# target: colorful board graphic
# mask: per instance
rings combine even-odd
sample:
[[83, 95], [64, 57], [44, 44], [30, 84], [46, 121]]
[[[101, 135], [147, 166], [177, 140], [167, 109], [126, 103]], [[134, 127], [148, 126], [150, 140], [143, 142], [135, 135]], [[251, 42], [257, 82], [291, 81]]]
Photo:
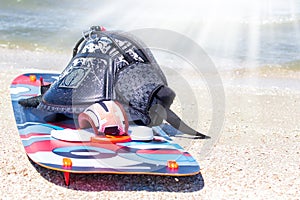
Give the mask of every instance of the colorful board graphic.
[[[197, 162], [192, 156], [176, 143], [159, 136], [155, 136], [153, 140], [145, 142], [141, 141], [125, 141], [117, 143], [88, 141], [88, 134], [93, 134], [92, 131], [86, 130], [82, 133], [75, 128], [74, 119], [67, 117], [55, 121], [56, 114], [39, 110], [35, 108], [25, 108], [18, 104], [18, 100], [38, 95], [40, 92], [40, 78], [43, 78], [44, 83], [51, 83], [57, 79], [58, 74], [36, 73], [31, 74], [23, 74], [14, 79], [11, 85], [11, 96], [14, 114], [17, 126], [22, 143], [29, 158], [34, 162], [46, 168], [61, 171], [65, 173], [65, 178], [68, 178], [68, 173], [101, 173], [124, 174], [142, 174], [165, 175], [182, 176], [193, 175], [199, 173], [200, 168]], [[78, 137], [70, 140], [64, 139], [64, 135], [69, 133]], [[56, 136], [61, 133], [61, 138]]]

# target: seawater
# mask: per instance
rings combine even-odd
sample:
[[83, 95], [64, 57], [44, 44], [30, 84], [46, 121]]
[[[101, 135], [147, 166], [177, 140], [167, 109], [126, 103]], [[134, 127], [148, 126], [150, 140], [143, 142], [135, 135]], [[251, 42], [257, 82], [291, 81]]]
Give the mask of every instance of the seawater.
[[58, 1], [44, 0], [0, 0], [0, 47], [18, 47], [36, 50], [49, 50], [70, 51], [77, 40], [81, 37], [81, 33], [92, 25], [103, 25], [109, 30], [123, 30], [128, 31], [141, 28], [156, 28], [172, 30], [188, 36], [200, 45], [208, 55], [224, 64], [223, 66], [233, 68], [243, 66], [276, 64], [299, 63], [300, 57], [300, 1], [292, 0], [286, 1], [276, 0], [272, 1], [264, 0], [234, 0], [220, 1], [214, 0], [210, 1], [204, 0], [195, 1], [169, 0], [161, 1], [157, 0], [149, 1], [117, 0], [113, 1], [105, 0], [62, 0]]

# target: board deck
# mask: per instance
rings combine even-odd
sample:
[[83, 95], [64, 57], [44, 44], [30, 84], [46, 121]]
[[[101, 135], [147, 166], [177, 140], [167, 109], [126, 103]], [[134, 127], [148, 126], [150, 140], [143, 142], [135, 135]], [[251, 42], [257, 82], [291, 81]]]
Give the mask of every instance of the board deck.
[[[31, 74], [24, 74], [15, 78], [11, 85], [11, 96], [14, 114], [18, 130], [22, 143], [29, 158], [34, 162], [43, 167], [64, 172], [79, 173], [99, 173], [122, 174], [145, 174], [160, 175], [183, 176], [193, 175], [200, 172], [200, 167], [196, 160], [178, 144], [159, 136], [155, 136], [153, 140], [148, 142], [134, 141], [115, 143], [103, 143], [89, 141], [85, 138], [81, 142], [78, 138], [71, 141], [60, 139], [51, 135], [51, 131], [58, 135], [59, 131], [68, 130], [72, 132], [76, 131], [74, 119], [66, 117], [55, 121], [56, 114], [39, 110], [35, 108], [25, 108], [18, 104], [18, 100], [38, 95], [40, 92], [40, 77], [43, 77], [44, 83], [51, 83], [58, 78], [58, 74], [42, 73], [33, 73]], [[64, 165], [64, 158], [69, 158], [72, 162], [71, 166]], [[167, 164], [176, 161], [178, 167], [173, 168]], [[79, 130], [77, 134], [81, 135]]]

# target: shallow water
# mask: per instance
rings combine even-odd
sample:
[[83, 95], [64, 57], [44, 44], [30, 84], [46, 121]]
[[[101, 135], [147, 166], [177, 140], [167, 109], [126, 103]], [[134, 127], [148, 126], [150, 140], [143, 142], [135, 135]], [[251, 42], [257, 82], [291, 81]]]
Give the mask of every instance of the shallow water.
[[128, 31], [134, 29], [151, 27], [172, 30], [184, 34], [198, 43], [217, 64], [221, 68], [232, 68], [260, 66], [267, 64], [281, 64], [300, 60], [300, 1], [293, 0], [287, 1], [276, 0], [272, 1], [262, 0], [245, 1], [229, 0], [225, 2], [213, 0], [208, 2], [203, 0], [197, 1], [188, 0], [183, 2], [179, 0], [172, 1], [168, 0], [164, 1], [138, 2], [131, 0], [110, 1], [106, 0], [96, 1], [62, 0], [58, 2], [33, 0], [22, 1], [0, 0], [0, 46], [14, 48], [18, 47], [36, 50], [50, 50], [71, 51], [72, 47], [81, 36], [81, 32], [92, 25], [102, 25], [111, 30], [118, 29]]

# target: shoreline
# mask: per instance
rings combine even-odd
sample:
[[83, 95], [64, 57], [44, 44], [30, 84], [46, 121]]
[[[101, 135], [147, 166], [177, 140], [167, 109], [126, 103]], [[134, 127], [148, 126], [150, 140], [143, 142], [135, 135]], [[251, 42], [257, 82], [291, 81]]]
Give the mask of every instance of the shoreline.
[[[199, 163], [201, 167], [201, 176], [182, 178], [151, 176], [82, 175], [72, 175], [70, 188], [65, 187], [60, 173], [42, 168], [30, 163], [26, 155], [17, 131], [12, 110], [9, 93], [10, 82], [19, 74], [28, 72], [36, 66], [48, 66], [57, 71], [61, 71], [69, 61], [71, 54], [60, 54], [53, 52], [33, 52], [25, 50], [4, 49], [0, 47], [0, 92], [1, 116], [0, 129], [4, 130], [0, 133], [0, 175], [1, 179], [0, 188], [2, 198], [15, 199], [39, 199], [64, 199], [70, 197], [77, 198], [132, 199], [133, 195], [137, 199], [244, 199], [272, 199], [276, 198], [285, 199], [296, 199], [300, 194], [299, 187], [300, 167], [299, 163], [300, 147], [300, 92], [297, 87], [272, 87], [273, 82], [291, 80], [291, 85], [298, 83], [300, 79], [299, 72], [272, 68], [264, 71], [254, 70], [240, 70], [220, 72], [225, 92], [225, 120], [217, 141], [211, 148], [209, 154], [203, 158], [199, 154], [199, 148], [206, 142], [197, 140], [192, 142], [189, 150]], [[204, 86], [193, 85], [198, 92], [197, 98], [200, 102], [198, 107], [200, 111], [199, 130], [207, 132], [211, 125], [211, 115], [212, 111], [209, 92]], [[262, 78], [273, 81], [266, 87], [258, 87], [260, 82], [251, 82]], [[41, 68], [47, 71], [48, 67]]]
[[[0, 71], [8, 67], [13, 68], [25, 69], [26, 68], [34, 68], [43, 69], [47, 68], [55, 69], [64, 68], [68, 63], [72, 57], [72, 47], [69, 48], [69, 50], [60, 50], [41, 48], [34, 48], [12, 47], [4, 45], [0, 45]], [[255, 67], [251, 66], [238, 66], [232, 63], [230, 64], [235, 66], [231, 68], [227, 66], [229, 63], [223, 67], [222, 66], [224, 65], [223, 61], [220, 62], [214, 58], [211, 58], [212, 62], [217, 62], [213, 64], [215, 64], [218, 71], [226, 74], [230, 73], [234, 73], [237, 75], [251, 75], [268, 76], [272, 75], [287, 76], [287, 75], [293, 78], [300, 78], [300, 60], [298, 60], [281, 64], [271, 64], [263, 65]], [[169, 59], [167, 58], [158, 56], [157, 60], [158, 59]], [[174, 69], [180, 69], [176, 64]], [[156, 53], [154, 53], [155, 58], [156, 57]], [[178, 62], [181, 62], [179, 58]], [[187, 63], [183, 63], [184, 65]]]
[[[272, 89], [276, 88], [289, 89], [289, 88], [296, 91], [300, 91], [300, 84], [298, 84], [300, 77], [300, 62], [296, 61], [297, 62], [289, 63], [282, 65], [267, 65], [247, 68], [239, 67], [230, 69], [226, 68], [222, 70], [219, 66], [215, 66], [218, 74], [201, 74], [189, 66], [185, 67], [186, 63], [182, 63], [183, 68], [177, 68], [181, 65], [176, 64], [174, 68], [171, 66], [171, 71], [166, 67], [166, 73], [178, 70], [179, 74], [174, 78], [186, 78], [195, 81], [200, 75], [203, 79], [198, 83], [203, 84], [206, 77], [219, 75], [225, 87], [233, 87], [238, 86], [240, 87]], [[0, 71], [9, 71], [13, 70], [21, 73], [39, 70], [52, 71], [60, 73], [68, 64], [72, 57], [72, 52], [62, 51], [57, 52], [48, 50], [47, 51], [41, 50], [31, 50], [19, 48], [15, 49], [4, 47], [0, 47]], [[167, 74], [167, 79], [174, 80], [173, 74]], [[296, 63], [297, 67], [288, 67]], [[188, 77], [184, 76], [188, 74]]]
[[51, 51], [33, 51], [20, 48], [21, 49], [0, 48], [0, 71], [11, 70], [41, 69], [42, 70], [60, 70], [64, 69], [72, 57], [72, 49], [69, 53], [58, 51], [59, 52]]

